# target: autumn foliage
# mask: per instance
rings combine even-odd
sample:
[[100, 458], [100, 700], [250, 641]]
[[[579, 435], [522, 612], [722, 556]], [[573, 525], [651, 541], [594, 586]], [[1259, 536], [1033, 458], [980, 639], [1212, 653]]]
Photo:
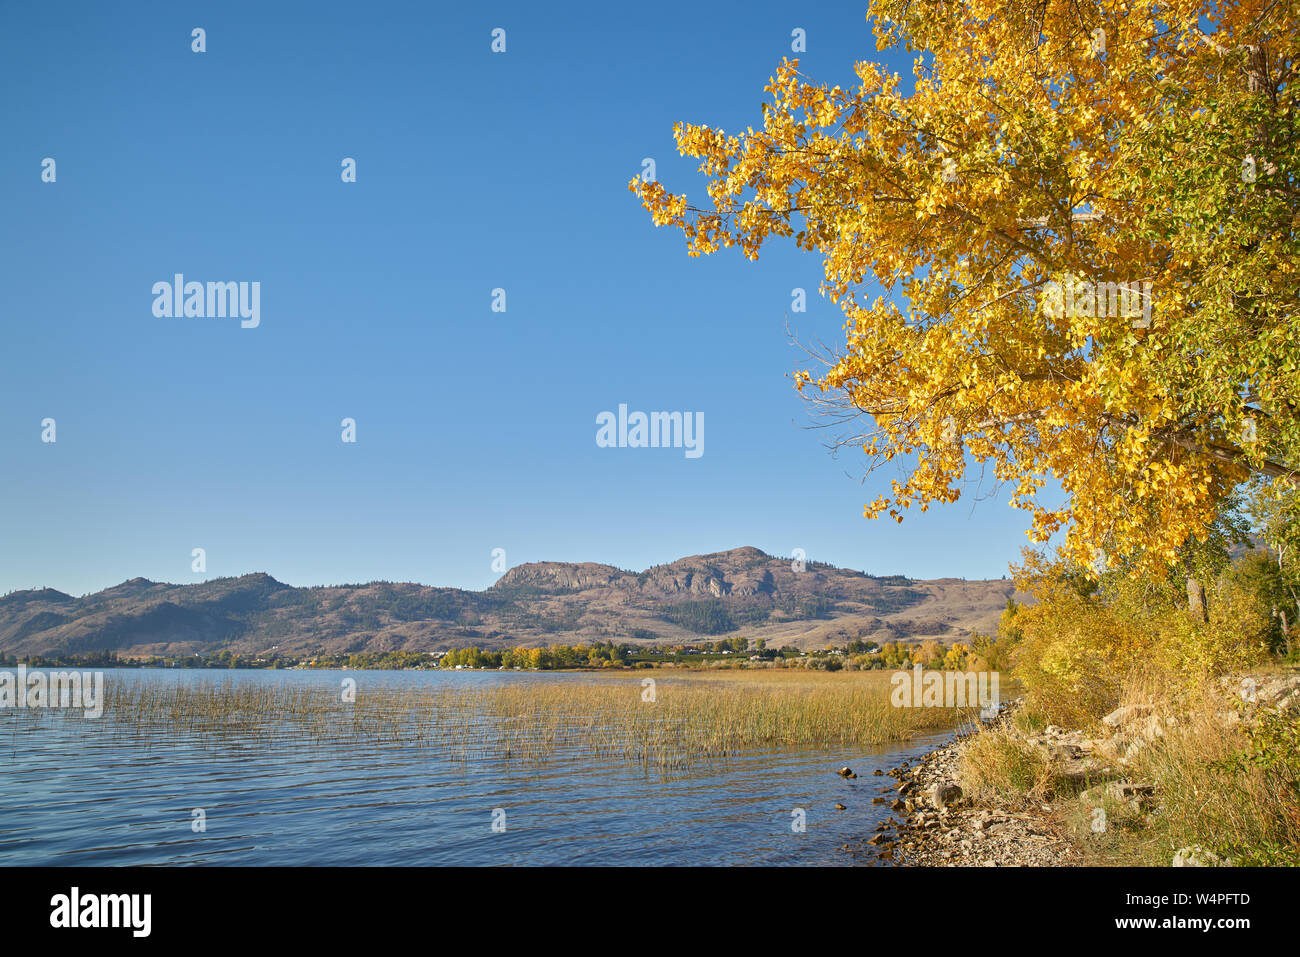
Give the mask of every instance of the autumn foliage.
[[[1296, 61], [1298, 0], [1173, 3], [875, 0], [867, 12], [880, 48], [916, 53], [909, 82], [873, 62], [859, 62], [853, 87], [818, 85], [784, 61], [769, 84], [760, 127], [732, 134], [703, 125], [677, 124], [678, 150], [702, 161], [710, 202], [696, 206], [654, 181], [630, 183], [656, 224], [680, 227], [694, 256], [737, 245], [751, 259], [771, 237], [791, 240], [824, 259], [824, 291], [845, 313], [845, 342], [821, 371], [795, 373], [804, 394], [863, 424], [844, 440], [863, 449], [872, 467], [894, 461], [901, 469], [891, 491], [866, 506], [867, 517], [956, 500], [974, 463], [1012, 487], [1012, 504], [1032, 512], [1031, 538], [1041, 541], [1066, 528], [1065, 555], [1083, 566], [1163, 570], [1189, 538], [1203, 535], [1231, 491], [1253, 473], [1292, 482], [1300, 457], [1300, 325], [1297, 321]], [[1117, 284], [1150, 288], [1149, 323], [1114, 305]], [[1047, 504], [1040, 492], [1052, 478], [1067, 492], [1063, 505]], [[1047, 307], [1052, 289], [1068, 291], [1073, 308]]]

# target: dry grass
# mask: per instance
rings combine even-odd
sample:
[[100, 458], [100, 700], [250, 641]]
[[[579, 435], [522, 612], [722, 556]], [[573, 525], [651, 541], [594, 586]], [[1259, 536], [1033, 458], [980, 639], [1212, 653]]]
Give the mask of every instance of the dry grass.
[[[381, 747], [430, 748], [461, 759], [502, 758], [547, 761], [594, 754], [669, 768], [755, 749], [869, 746], [905, 740], [919, 732], [947, 729], [969, 715], [954, 709], [891, 707], [887, 673], [739, 672], [598, 676], [557, 681], [417, 689], [371, 686], [363, 673], [351, 673], [358, 683], [354, 702], [344, 702], [338, 690], [259, 683], [159, 684], [109, 680], [102, 726], [145, 743], [181, 739], [213, 744], [235, 740], [288, 747], [365, 745]], [[651, 677], [654, 693], [642, 683]]]
[[[1223, 717], [1241, 703], [1209, 680], [1171, 694], [1149, 678], [1136, 678], [1125, 687], [1125, 703], [1153, 702], [1160, 714], [1175, 716], [1176, 723], [1140, 752], [1132, 770], [1133, 778], [1155, 785], [1159, 812], [1140, 816], [1118, 808], [1105, 835], [1082, 841], [1093, 858], [1110, 863], [1167, 866], [1178, 849], [1199, 844], [1245, 863], [1300, 863], [1300, 783], [1296, 779], [1294, 741], [1266, 740], [1245, 722], [1226, 727]], [[1296, 727], [1295, 715], [1280, 720], [1278, 725]], [[1270, 761], [1238, 760], [1239, 756], [1265, 757]]]
[[984, 729], [968, 740], [962, 750], [961, 777], [963, 789], [976, 800], [1002, 806], [1013, 806], [1023, 804], [1040, 804], [1052, 794], [1054, 777], [1051, 766], [1042, 753], [1023, 741], [1023, 728], [999, 724], [993, 727]]
[[1155, 785], [1155, 808], [1145, 811], [1113, 799], [1100, 789], [1106, 827], [1094, 830], [1093, 804], [1082, 802], [1067, 789], [1055, 790], [1048, 759], [1022, 740], [1031, 718], [1022, 711], [1014, 725], [985, 730], [968, 741], [962, 760], [962, 786], [976, 798], [1005, 805], [1034, 804], [1055, 800], [1054, 811], [1067, 823], [1086, 864], [1168, 866], [1178, 849], [1199, 845], [1244, 864], [1299, 864], [1300, 852], [1300, 758], [1295, 751], [1300, 738], [1300, 720], [1294, 715], [1273, 718], [1254, 730], [1245, 721], [1229, 726], [1224, 717], [1241, 703], [1212, 681], [1190, 682], [1181, 675], [1178, 684], [1149, 670], [1131, 675], [1123, 684], [1121, 704], [1151, 704], [1162, 717], [1163, 733], [1142, 749], [1124, 776], [1134, 782]]

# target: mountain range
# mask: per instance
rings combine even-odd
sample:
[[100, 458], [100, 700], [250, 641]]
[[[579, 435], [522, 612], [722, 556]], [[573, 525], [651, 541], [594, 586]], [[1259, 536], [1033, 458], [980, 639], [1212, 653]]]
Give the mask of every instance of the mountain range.
[[900, 576], [879, 577], [815, 562], [800, 564], [746, 547], [690, 557], [636, 572], [596, 563], [539, 562], [515, 566], [484, 591], [387, 582], [294, 588], [262, 572], [192, 584], [168, 584], [137, 578], [80, 598], [49, 588], [13, 592], [0, 598], [0, 651], [22, 654], [79, 654], [111, 650], [127, 657], [218, 652], [302, 654], [371, 651], [430, 651], [474, 645], [486, 649], [518, 645], [573, 644], [601, 641], [689, 644], [735, 635], [765, 639], [769, 645], [813, 649], [854, 640], [960, 640], [974, 632], [991, 633], [1015, 586], [1008, 580], [911, 579]]

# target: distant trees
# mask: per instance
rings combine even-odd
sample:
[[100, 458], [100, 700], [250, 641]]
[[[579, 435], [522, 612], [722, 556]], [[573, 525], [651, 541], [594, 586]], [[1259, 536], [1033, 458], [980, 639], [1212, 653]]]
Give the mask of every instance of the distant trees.
[[661, 617], [696, 634], [707, 635], [721, 634], [735, 630], [735, 624], [725, 606], [719, 601], [685, 601], [667, 606], [661, 613]]
[[553, 645], [541, 648], [511, 648], [498, 651], [486, 651], [473, 647], [449, 651], [440, 659], [440, 665], [445, 668], [463, 667], [550, 670], [581, 668], [625, 667], [631, 649], [627, 646], [598, 641], [591, 645]]
[[730, 639], [720, 640], [714, 644], [713, 649], [716, 653], [731, 652], [743, 652], [748, 650], [749, 644], [748, 638], [738, 636]]

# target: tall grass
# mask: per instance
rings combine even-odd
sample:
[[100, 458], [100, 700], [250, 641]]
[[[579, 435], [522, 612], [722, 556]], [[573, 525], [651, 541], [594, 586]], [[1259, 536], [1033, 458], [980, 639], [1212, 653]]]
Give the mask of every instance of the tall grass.
[[1118, 808], [1117, 825], [1105, 838], [1083, 842], [1095, 857], [1115, 863], [1168, 865], [1176, 850], [1197, 844], [1244, 864], [1300, 864], [1300, 756], [1295, 753], [1300, 720], [1295, 714], [1262, 716], [1260, 724], [1225, 724], [1224, 715], [1238, 708], [1241, 701], [1209, 680], [1173, 690], [1145, 675], [1132, 679], [1125, 688], [1124, 703], [1154, 703], [1161, 714], [1174, 716], [1176, 724], [1165, 723], [1164, 732], [1140, 752], [1131, 770], [1133, 778], [1154, 784], [1159, 802], [1158, 814], [1132, 815]]
[[762, 748], [838, 749], [903, 741], [920, 732], [949, 728], [970, 714], [956, 709], [891, 707], [887, 675], [877, 673], [731, 672], [664, 676], [657, 672], [652, 696], [643, 685], [644, 671], [633, 677], [591, 676], [591, 680], [517, 683], [483, 687], [398, 688], [370, 685], [360, 674], [354, 702], [345, 702], [337, 689], [256, 683], [161, 684], [111, 681], [106, 687], [104, 715], [97, 724], [144, 744], [181, 740], [205, 744], [243, 742], [292, 747], [368, 746], [436, 749], [443, 754], [468, 760], [488, 758], [545, 761], [596, 755], [670, 768]]
[[1054, 777], [1050, 760], [1024, 740], [1022, 727], [1003, 724], [981, 731], [966, 741], [961, 754], [961, 783], [965, 792], [977, 800], [1002, 805], [1038, 804], [1052, 795]]
[[[1154, 786], [1156, 807], [1151, 812], [1108, 796], [1103, 788], [1096, 789], [1106, 814], [1104, 829], [1093, 828], [1095, 803], [1078, 801], [1074, 787], [1058, 787], [1051, 760], [1025, 740], [1035, 715], [1020, 711], [1012, 724], [985, 730], [967, 741], [961, 756], [961, 784], [975, 798], [1006, 806], [1037, 805], [1050, 800], [1068, 825], [1087, 864], [1168, 866], [1178, 849], [1199, 845], [1242, 864], [1300, 865], [1300, 717], [1294, 712], [1262, 716], [1259, 724], [1225, 720], [1242, 702], [1210, 680], [1173, 682], [1148, 669], [1133, 672], [1120, 688], [1119, 703], [1151, 705], [1161, 717], [1161, 734], [1148, 741], [1121, 777]], [[1106, 734], [1100, 724], [1092, 724], [1093, 734]]]

